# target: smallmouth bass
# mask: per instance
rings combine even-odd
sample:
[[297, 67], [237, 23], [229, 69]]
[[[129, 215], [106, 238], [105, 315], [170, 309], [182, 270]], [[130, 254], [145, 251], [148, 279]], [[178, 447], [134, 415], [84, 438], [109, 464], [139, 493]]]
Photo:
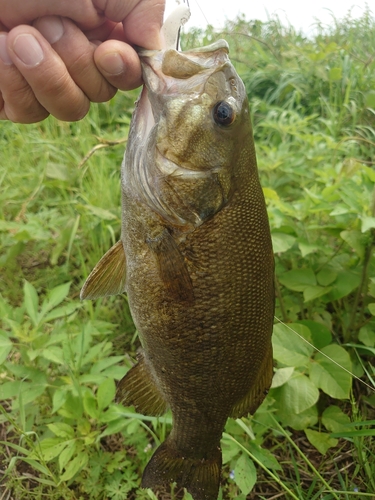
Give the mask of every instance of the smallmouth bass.
[[172, 49], [139, 51], [145, 84], [133, 115], [122, 171], [122, 239], [104, 256], [91, 273], [82, 290], [81, 297], [90, 299], [123, 292], [127, 293], [132, 316], [142, 342], [138, 363], [127, 373], [118, 386], [117, 399], [125, 405], [133, 405], [139, 413], [157, 416], [171, 408], [173, 419], [172, 432], [156, 450], [145, 469], [141, 486], [155, 490], [173, 482], [188, 490], [195, 500], [217, 500], [222, 462], [220, 441], [227, 417], [236, 418], [254, 412], [262, 402], [271, 384], [273, 372], [271, 339], [274, 309], [274, 265], [270, 232], [265, 203], [259, 180], [248, 103], [244, 85], [229, 60], [227, 42], [221, 40], [209, 46], [183, 52]]

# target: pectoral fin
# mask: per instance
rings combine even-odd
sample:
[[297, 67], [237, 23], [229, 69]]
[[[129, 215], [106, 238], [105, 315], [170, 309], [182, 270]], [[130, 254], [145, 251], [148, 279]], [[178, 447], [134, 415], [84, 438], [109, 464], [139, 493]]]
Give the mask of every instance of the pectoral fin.
[[125, 291], [126, 271], [126, 259], [124, 249], [121, 240], [120, 240], [103, 256], [88, 277], [81, 291], [80, 296], [81, 300], [90, 299], [94, 299], [111, 295], [121, 294]]
[[169, 290], [172, 297], [176, 300], [180, 300], [188, 302], [192, 302], [194, 299], [193, 286], [184, 258], [175, 241], [167, 229], [165, 229], [160, 236], [154, 239], [148, 239], [147, 244], [154, 253], [157, 260], [160, 276], [167, 289]]
[[258, 376], [250, 391], [234, 406], [230, 415], [229, 416], [233, 418], [239, 418], [248, 414], [254, 414], [266, 396], [271, 385], [273, 376], [273, 366], [272, 345], [270, 344], [268, 352], [264, 359]]

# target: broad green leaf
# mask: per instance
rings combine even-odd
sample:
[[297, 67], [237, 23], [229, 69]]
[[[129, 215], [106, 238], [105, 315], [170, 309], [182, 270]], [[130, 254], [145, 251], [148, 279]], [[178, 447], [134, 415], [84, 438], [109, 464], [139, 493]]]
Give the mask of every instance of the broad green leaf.
[[[310, 367], [310, 376], [315, 385], [323, 390], [327, 394], [332, 397], [338, 399], [345, 399], [349, 398], [352, 380], [352, 376], [344, 369], [351, 371], [352, 369], [350, 357], [346, 350], [342, 347], [334, 344], [332, 344], [320, 349], [323, 354], [317, 353], [315, 357], [311, 362]], [[324, 354], [333, 360], [328, 359]], [[339, 367], [336, 363], [340, 365]]]
[[59, 438], [47, 438], [40, 442], [40, 450], [44, 460], [49, 461], [58, 456], [67, 445], [67, 441]]
[[96, 359], [106, 353], [106, 352], [111, 345], [107, 341], [103, 341], [103, 342], [98, 343], [93, 346], [89, 349], [85, 355], [82, 360], [82, 366], [83, 366], [89, 363], [93, 360]]
[[272, 236], [272, 241], [274, 253], [282, 253], [288, 250], [292, 247], [296, 240], [296, 238], [295, 237], [284, 233], [278, 232], [273, 232], [271, 236]]
[[263, 188], [263, 193], [266, 199], [277, 200], [279, 200], [279, 197], [276, 191], [270, 188], [266, 187]]
[[339, 205], [333, 209], [329, 214], [329, 215], [333, 217], [333, 216], [344, 215], [350, 212], [350, 210], [348, 207], [341, 205]]
[[319, 245], [309, 243], [306, 241], [299, 241], [298, 244], [298, 246], [300, 250], [303, 257], [304, 257], [319, 250]]
[[361, 229], [362, 233], [364, 233], [369, 230], [373, 228], [375, 228], [375, 217], [365, 216], [363, 217], [362, 218], [362, 222]]
[[74, 436], [74, 429], [69, 425], [63, 422], [55, 422], [57, 423], [53, 423], [47, 424], [47, 427], [58, 437], [59, 437], [67, 439], [72, 439]]
[[347, 424], [350, 423], [350, 419], [348, 415], [346, 415], [338, 406], [332, 405], [325, 409], [322, 415], [322, 422], [328, 431], [333, 432], [339, 432], [347, 429]]
[[222, 453], [223, 464], [227, 463], [231, 460], [239, 453], [240, 449], [236, 444], [234, 441], [223, 438], [221, 443]]
[[54, 413], [59, 410], [64, 403], [65, 403], [67, 396], [67, 391], [63, 389], [55, 389], [53, 393], [52, 402], [53, 402], [52, 413]]
[[58, 364], [64, 365], [66, 364], [64, 359], [63, 352], [62, 348], [57, 346], [51, 346], [47, 348], [42, 350], [42, 357], [48, 360]]
[[48, 295], [48, 299], [44, 300], [41, 310], [39, 321], [45, 316], [45, 314], [58, 305], [67, 297], [70, 288], [71, 282], [69, 282], [55, 288], [50, 291]]
[[236, 463], [234, 471], [235, 476], [234, 479], [236, 483], [239, 487], [243, 494], [246, 495], [251, 491], [255, 484], [257, 478], [256, 471], [253, 461], [246, 454], [242, 454]]
[[370, 312], [374, 317], [375, 315], [375, 303], [370, 303], [369, 305], [368, 303], [368, 308]]
[[20, 390], [20, 388], [22, 384], [22, 382], [18, 380], [14, 380], [16, 381], [3, 382], [0, 386], [0, 401], [13, 398], [17, 396]]
[[325, 287], [333, 283], [337, 277], [337, 272], [334, 271], [326, 267], [319, 271], [319, 272], [316, 276], [319, 285], [320, 285]]
[[60, 480], [63, 481], [68, 481], [74, 477], [77, 473], [85, 467], [88, 461], [89, 456], [85, 453], [81, 452], [70, 462], [68, 464], [64, 473], [60, 476]]
[[[310, 332], [306, 326], [294, 323], [286, 325], [278, 323], [274, 325], [273, 335], [272, 339], [274, 352], [274, 358], [284, 365], [293, 367], [304, 366], [308, 366], [309, 360], [314, 350], [314, 348], [305, 342], [303, 339], [305, 339], [311, 342]], [[301, 339], [294, 331], [295, 331], [304, 338]]]
[[337, 300], [346, 296], [358, 287], [360, 280], [360, 274], [355, 274], [349, 271], [340, 271], [335, 281], [332, 285], [332, 288], [328, 295], [328, 298], [333, 301]]
[[318, 411], [316, 404], [298, 414], [291, 412], [287, 406], [284, 411], [280, 410], [278, 411], [278, 415], [285, 426], [291, 427], [292, 429], [299, 430], [303, 430], [309, 427], [316, 425], [318, 421]]
[[280, 283], [287, 287], [287, 288], [291, 290], [303, 292], [307, 286], [316, 286], [316, 278], [314, 272], [309, 268], [307, 269], [297, 269], [289, 271], [280, 275], [279, 278]]
[[[129, 420], [124, 418], [120, 418], [120, 419], [112, 421], [108, 424], [106, 428], [100, 435], [101, 438], [106, 436], [115, 434], [122, 431], [124, 428], [128, 426], [130, 422]], [[102, 422], [101, 418], [99, 422]]]
[[364, 256], [366, 245], [366, 236], [364, 236], [362, 232], [355, 230], [345, 230], [340, 233], [341, 238], [352, 248], [356, 251], [360, 258], [363, 258]]
[[257, 459], [266, 467], [273, 470], [283, 470], [272, 452], [264, 448], [261, 448], [259, 445], [252, 441], [248, 442], [248, 448], [251, 454]]
[[94, 397], [90, 392], [86, 392], [83, 398], [83, 404], [85, 412], [92, 418], [96, 420], [99, 418], [99, 411], [97, 405], [97, 401]]
[[332, 335], [329, 329], [324, 325], [316, 321], [310, 320], [299, 320], [298, 323], [306, 326], [310, 331], [312, 344], [319, 349], [326, 346], [330, 344], [332, 340]]
[[280, 387], [272, 391], [272, 396], [276, 401], [277, 406], [285, 412], [287, 408], [289, 412], [299, 414], [316, 404], [319, 397], [319, 391], [312, 381], [306, 376], [302, 374], [297, 374]]
[[316, 431], [309, 429], [305, 429], [305, 433], [308, 440], [322, 455], [325, 455], [329, 448], [337, 446], [338, 440], [329, 436], [329, 434]]
[[[362, 172], [366, 173], [366, 174], [368, 178], [371, 182], [375, 183], [375, 171], [373, 168], [366, 166], [362, 164], [361, 167]], [[373, 91], [374, 93], [375, 96], [375, 91]]]
[[47, 381], [45, 379], [32, 382], [17, 381], [7, 382], [3, 383], [5, 384], [0, 384], [0, 400], [7, 399], [13, 399], [13, 409], [18, 409], [20, 402], [18, 397], [22, 392], [22, 404], [25, 405], [35, 401], [39, 396], [43, 394], [47, 386]]
[[[90, 372], [92, 374], [98, 374], [102, 372], [111, 366], [119, 363], [124, 360], [124, 356], [109, 356], [105, 358], [91, 365]], [[126, 374], [122, 372], [121, 377], [125, 375]]]
[[358, 338], [362, 343], [368, 347], [375, 347], [375, 332], [371, 327], [365, 326], [360, 329]]
[[4, 331], [0, 331], [0, 366], [7, 358], [9, 353], [11, 352], [13, 345], [7, 334]]
[[112, 404], [106, 411], [102, 413], [100, 417], [100, 421], [104, 423], [108, 423], [112, 421], [116, 420], [120, 418], [123, 418], [122, 414], [123, 408], [118, 406], [119, 405]]
[[38, 295], [33, 285], [27, 281], [24, 281], [24, 303], [26, 311], [34, 326], [37, 326], [38, 322]]
[[43, 319], [44, 323], [52, 321], [52, 320], [71, 315], [74, 312], [79, 308], [82, 307], [80, 303], [76, 303], [72, 302], [60, 307], [58, 307], [49, 312]]
[[287, 367], [283, 368], [277, 369], [273, 377], [271, 388], [276, 388], [281, 386], [285, 383], [290, 379], [294, 372], [294, 367]]
[[116, 390], [115, 384], [113, 379], [107, 379], [98, 387], [97, 396], [98, 409], [100, 412], [104, 410], [113, 401], [115, 396]]
[[108, 377], [103, 374], [95, 375], [97, 374], [85, 374], [81, 376], [78, 378], [80, 384], [99, 385], [105, 381]]
[[83, 404], [80, 398], [76, 396], [73, 396], [70, 392], [66, 392], [66, 399], [64, 404], [59, 410], [59, 414], [67, 418], [77, 419], [77, 420], [81, 418], [83, 413]]
[[306, 286], [303, 292], [304, 298], [304, 302], [309, 302], [307, 301], [313, 300], [324, 295], [325, 295], [331, 291], [332, 287], [324, 287], [316, 285], [317, 286]]
[[69, 441], [66, 447], [61, 453], [59, 456], [59, 464], [60, 474], [74, 454], [76, 450], [76, 441], [74, 440], [70, 440], [72, 441]]

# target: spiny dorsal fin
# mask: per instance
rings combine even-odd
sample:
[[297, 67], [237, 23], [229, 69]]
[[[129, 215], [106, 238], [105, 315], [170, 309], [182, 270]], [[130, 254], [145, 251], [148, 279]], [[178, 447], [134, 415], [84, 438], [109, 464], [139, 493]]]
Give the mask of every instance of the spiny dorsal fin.
[[257, 378], [251, 389], [233, 408], [229, 416], [233, 418], [239, 418], [248, 414], [254, 414], [266, 396], [271, 385], [273, 376], [273, 362], [272, 347], [271, 343], [267, 354], [264, 359]]
[[117, 389], [116, 400], [125, 406], [134, 406], [137, 412], [151, 416], [162, 416], [166, 411], [168, 405], [156, 384], [150, 372], [144, 359], [143, 355], [140, 355], [138, 363], [132, 367], [119, 383]]
[[98, 298], [113, 295], [120, 294], [125, 291], [126, 271], [126, 258], [121, 239], [103, 256], [88, 277], [81, 291], [80, 296], [81, 300]]

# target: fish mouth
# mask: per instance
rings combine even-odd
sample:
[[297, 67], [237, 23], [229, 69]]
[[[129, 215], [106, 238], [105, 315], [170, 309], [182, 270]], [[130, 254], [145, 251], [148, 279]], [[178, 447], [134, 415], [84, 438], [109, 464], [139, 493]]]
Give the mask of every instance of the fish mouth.
[[190, 93], [194, 91], [198, 93], [202, 91], [207, 78], [212, 74], [218, 71], [229, 62], [229, 48], [228, 44], [225, 40], [221, 39], [212, 44], [183, 52], [180, 52], [174, 49], [154, 50], [149, 50], [141, 49], [137, 51], [142, 64], [143, 76], [146, 85], [151, 93], [169, 95], [173, 95], [187, 91]]

